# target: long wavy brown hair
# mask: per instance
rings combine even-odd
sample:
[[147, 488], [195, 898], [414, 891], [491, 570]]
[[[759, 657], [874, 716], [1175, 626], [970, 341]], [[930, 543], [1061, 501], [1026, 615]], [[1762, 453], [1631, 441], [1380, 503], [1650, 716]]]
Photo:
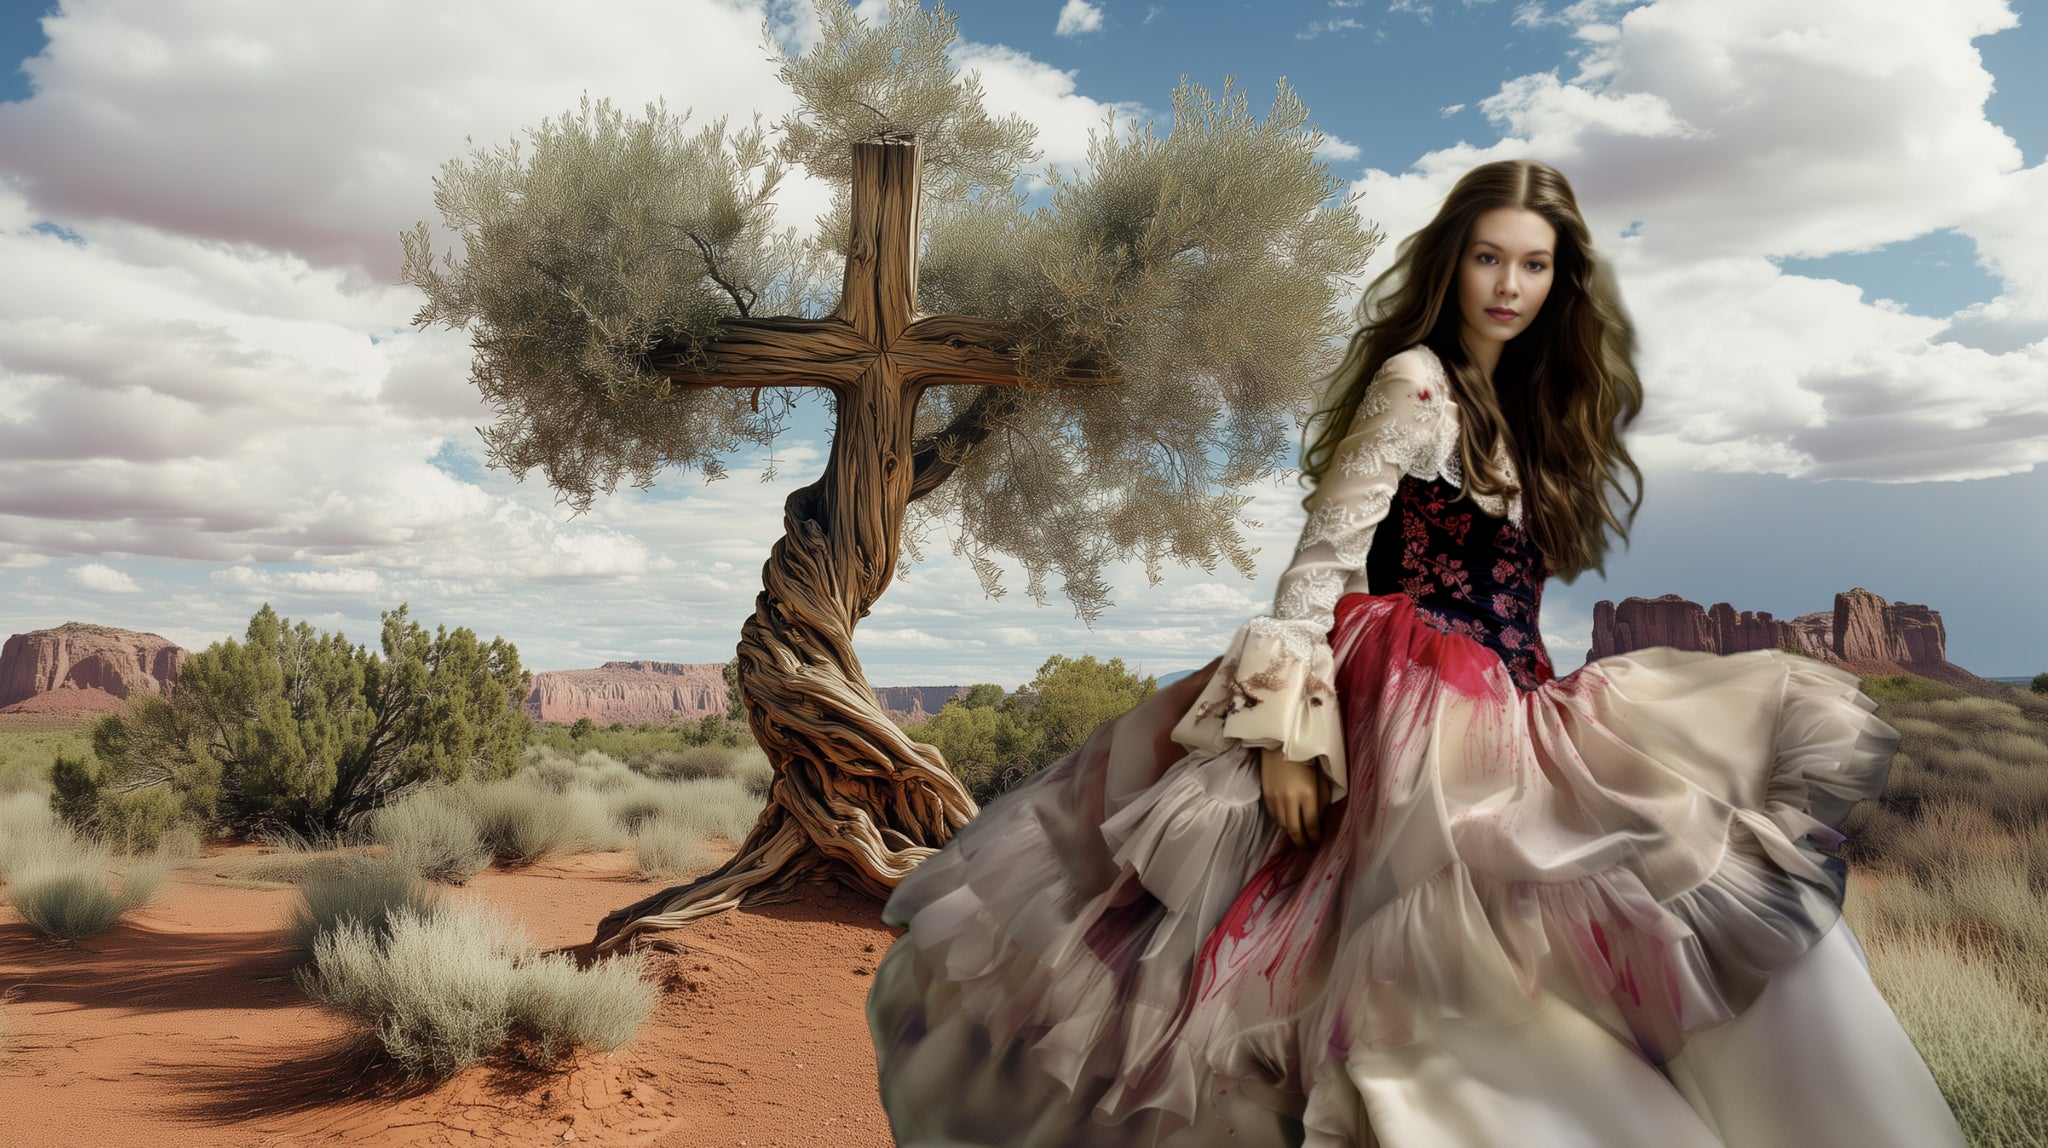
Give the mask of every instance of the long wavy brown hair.
[[[1491, 462], [1503, 438], [1520, 480], [1524, 522], [1552, 574], [1569, 583], [1588, 569], [1603, 573], [1610, 529], [1624, 544], [1642, 499], [1642, 474], [1622, 442], [1621, 432], [1640, 414], [1643, 393], [1633, 359], [1635, 334], [1610, 268], [1594, 251], [1586, 224], [1565, 176], [1545, 163], [1521, 158], [1481, 164], [1459, 180], [1432, 221], [1399, 244], [1394, 264], [1371, 284], [1357, 311], [1358, 326], [1305, 433], [1301, 478], [1312, 486], [1321, 482], [1373, 377], [1393, 354], [1426, 343], [1449, 371], [1461, 416], [1460, 455], [1467, 493], [1503, 496], [1511, 488]], [[1557, 238], [1551, 290], [1528, 329], [1506, 343], [1490, 384], [1465, 352], [1456, 277], [1478, 216], [1500, 207], [1534, 210], [1554, 226]], [[1627, 508], [1625, 522], [1609, 503], [1609, 487]], [[1632, 497], [1622, 487], [1623, 470], [1634, 480]]]

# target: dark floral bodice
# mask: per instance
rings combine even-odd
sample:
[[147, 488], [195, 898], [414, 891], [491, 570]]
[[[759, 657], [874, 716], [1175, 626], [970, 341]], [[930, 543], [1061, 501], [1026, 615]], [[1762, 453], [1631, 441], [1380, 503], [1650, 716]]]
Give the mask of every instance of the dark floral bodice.
[[1366, 560], [1367, 580], [1373, 594], [1403, 592], [1415, 602], [1417, 617], [1441, 632], [1465, 635], [1497, 653], [1517, 686], [1527, 692], [1556, 677], [1537, 625], [1546, 567], [1540, 551], [1521, 525], [1509, 519], [1490, 517], [1469, 499], [1459, 500], [1459, 488], [1442, 479], [1425, 480], [1404, 475]]

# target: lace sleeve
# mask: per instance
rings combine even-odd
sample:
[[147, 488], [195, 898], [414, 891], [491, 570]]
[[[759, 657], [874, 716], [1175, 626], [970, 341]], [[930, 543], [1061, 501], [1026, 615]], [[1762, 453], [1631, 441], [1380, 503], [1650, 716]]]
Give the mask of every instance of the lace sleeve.
[[1376, 525], [1385, 518], [1402, 475], [1429, 479], [1456, 470], [1456, 420], [1447, 413], [1447, 387], [1434, 356], [1422, 347], [1392, 357], [1371, 382], [1329, 469], [1308, 501], [1309, 513], [1290, 565], [1279, 579], [1272, 614], [1254, 617], [1240, 627], [1214, 676], [1171, 734], [1184, 746], [1218, 752], [1240, 746], [1278, 746], [1289, 759], [1314, 764], [1332, 783], [1333, 800], [1346, 791], [1346, 772], [1329, 637], [1336, 602], [1346, 592], [1365, 591], [1364, 568]]

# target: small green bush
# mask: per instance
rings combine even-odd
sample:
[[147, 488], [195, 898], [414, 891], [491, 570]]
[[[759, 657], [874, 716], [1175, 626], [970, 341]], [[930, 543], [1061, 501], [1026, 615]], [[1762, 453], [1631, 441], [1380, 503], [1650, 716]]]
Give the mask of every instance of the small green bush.
[[412, 872], [393, 861], [351, 857], [348, 871], [307, 880], [301, 885], [301, 898], [286, 922], [286, 932], [293, 949], [309, 956], [317, 952], [321, 940], [352, 924], [379, 940], [389, 932], [393, 918], [401, 912], [429, 912], [436, 903], [431, 893]]
[[167, 868], [159, 862], [133, 863], [122, 876], [118, 890], [108, 883], [106, 857], [91, 853], [74, 853], [27, 866], [10, 883], [10, 896], [18, 912], [34, 930], [53, 940], [74, 941], [101, 933], [116, 923], [123, 914], [150, 901], [163, 881]]
[[530, 1060], [545, 1065], [578, 1044], [607, 1050], [623, 1045], [658, 1004], [658, 988], [644, 979], [644, 968], [637, 956], [578, 971], [565, 957], [542, 957], [508, 920], [473, 903], [427, 910], [401, 909], [390, 918], [386, 935], [349, 920], [316, 942], [313, 967], [300, 973], [300, 983], [315, 1000], [357, 1019], [405, 1071], [416, 1076], [448, 1076], [489, 1055], [510, 1037], [522, 1036]]
[[370, 822], [371, 839], [385, 847], [388, 857], [408, 871], [429, 880], [461, 884], [489, 866], [493, 849], [484, 839], [474, 815], [431, 792], [420, 794], [378, 811]]

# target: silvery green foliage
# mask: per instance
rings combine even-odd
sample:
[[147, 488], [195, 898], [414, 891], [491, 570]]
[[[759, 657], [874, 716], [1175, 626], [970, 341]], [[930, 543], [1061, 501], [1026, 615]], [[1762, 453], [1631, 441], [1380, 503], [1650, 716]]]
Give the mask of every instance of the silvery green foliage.
[[296, 974], [301, 987], [317, 1002], [349, 1015], [370, 1032], [396, 1063], [415, 1076], [448, 1076], [491, 1054], [510, 1037], [526, 1037], [528, 1059], [545, 1066], [578, 1045], [604, 1050], [620, 1048], [657, 1007], [660, 994], [639, 955], [617, 958], [580, 970], [567, 957], [541, 954], [517, 924], [492, 909], [471, 901], [426, 907], [399, 907], [378, 927], [347, 917], [312, 942], [313, 963]]
[[447, 253], [438, 269], [425, 222], [404, 237], [404, 276], [428, 296], [414, 322], [469, 329], [475, 350], [472, 379], [501, 417], [485, 434], [493, 462], [522, 476], [536, 465], [565, 499], [580, 509], [624, 478], [645, 486], [662, 466], [697, 467], [710, 477], [721, 475], [720, 455], [771, 439], [789, 405], [786, 395], [757, 412], [750, 393], [719, 389], [679, 392], [647, 363], [656, 348], [702, 366], [704, 343], [727, 317], [802, 307], [815, 255], [788, 233], [774, 234], [770, 200], [783, 172], [759, 125], [731, 133], [722, 119], [692, 133], [659, 103], [638, 119], [586, 98], [579, 112], [544, 121], [525, 149], [517, 141], [446, 164], [436, 184], [436, 205], [463, 245], [463, 259]]
[[923, 170], [921, 201], [927, 215], [992, 195], [1006, 197], [1026, 166], [1036, 160], [1035, 129], [1019, 115], [991, 118], [984, 109], [978, 75], [955, 75], [946, 52], [955, 37], [955, 19], [942, 8], [928, 13], [914, 0], [890, 0], [887, 21], [875, 26], [861, 21], [845, 0], [821, 0], [815, 5], [822, 33], [818, 42], [800, 56], [783, 55], [779, 76], [798, 98], [800, 109], [780, 121], [779, 155], [836, 188], [832, 211], [820, 221], [819, 244], [842, 255], [847, 234], [853, 143], [884, 135], [912, 136], [918, 140]]
[[[919, 400], [916, 440], [959, 468], [912, 505], [904, 542], [912, 561], [931, 528], [945, 521], [990, 594], [1002, 594], [997, 553], [1019, 561], [1039, 602], [1052, 576], [1088, 622], [1108, 604], [1105, 565], [1138, 559], [1156, 582], [1164, 560], [1252, 571], [1238, 491], [1284, 465], [1346, 324], [1338, 302], [1380, 239], [1314, 152], [1322, 139], [1285, 83], [1263, 120], [1228, 83], [1220, 97], [1183, 82], [1169, 132], [1111, 121], [1094, 137], [1084, 172], [1053, 172], [1050, 203], [1029, 212], [1015, 185], [1034, 155], [1029, 124], [985, 114], [976, 78], [951, 71], [952, 17], [894, 0], [885, 23], [865, 25], [845, 0], [817, 0], [822, 38], [804, 54], [783, 55], [781, 75], [799, 100], [772, 149], [760, 127], [728, 135], [722, 121], [691, 136], [657, 105], [643, 122], [598, 107], [540, 129], [530, 162], [514, 147], [448, 166], [439, 199], [469, 258], [434, 271], [424, 224], [407, 240], [407, 276], [430, 295], [417, 321], [469, 326], [477, 343], [475, 381], [501, 417], [487, 434], [494, 461], [521, 475], [534, 466], [578, 509], [625, 478], [644, 487], [668, 464], [721, 475], [719, 457], [778, 431], [794, 391], [752, 391], [675, 387], [652, 367], [654, 357], [701, 358], [720, 321], [738, 315], [823, 315], [836, 297], [854, 141], [914, 134], [925, 158], [919, 310], [980, 316], [1007, 326], [1020, 352], [1018, 388], [933, 387]], [[838, 187], [835, 207], [810, 242], [771, 228], [769, 196], [791, 162]], [[1092, 370], [1117, 382], [1075, 387]]]
[[[1250, 500], [1235, 491], [1271, 473], [1293, 445], [1296, 421], [1337, 359], [1343, 281], [1361, 269], [1381, 235], [1360, 225], [1354, 204], [1314, 154], [1321, 135], [1305, 126], [1307, 110], [1284, 83], [1264, 120], [1248, 114], [1245, 95], [1227, 85], [1221, 97], [1183, 82], [1169, 133], [1107, 131], [1092, 136], [1088, 167], [1078, 176], [1054, 171], [1051, 203], [1032, 214], [993, 201], [948, 211], [935, 219], [919, 276], [925, 311], [979, 314], [1006, 320], [1019, 338], [1021, 390], [998, 399], [997, 429], [937, 491], [912, 505], [911, 547], [942, 519], [964, 523], [953, 545], [973, 563], [989, 593], [1001, 593], [993, 551], [1015, 556], [1027, 571], [1029, 593], [1041, 603], [1051, 573], [1087, 621], [1106, 604], [1104, 564], [1139, 559], [1154, 582], [1166, 557], [1212, 569], [1220, 557], [1249, 577], [1252, 559], [1237, 530], [1237, 512]], [[919, 412], [919, 437], [938, 432], [984, 396], [964, 387], [927, 393]], [[1112, 386], [1064, 387], [1074, 366], [1090, 364], [1121, 380]]]

